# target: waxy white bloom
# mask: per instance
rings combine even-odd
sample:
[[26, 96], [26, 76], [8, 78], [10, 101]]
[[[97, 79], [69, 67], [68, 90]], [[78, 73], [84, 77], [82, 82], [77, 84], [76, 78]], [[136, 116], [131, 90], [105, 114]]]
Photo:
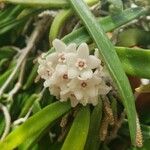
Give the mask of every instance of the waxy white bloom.
[[88, 102], [90, 97], [91, 101], [92, 104], [92, 98], [97, 97], [95, 96], [99, 95], [98, 90], [98, 85], [99, 85], [101, 80], [96, 79], [98, 78], [93, 77], [93, 78], [85, 80], [80, 80], [76, 78], [71, 80], [69, 84], [68, 85], [69, 89], [74, 92], [74, 94], [77, 100], [84, 105], [86, 105]]
[[89, 55], [89, 49], [87, 44], [86, 43], [82, 43], [78, 48], [76, 52], [77, 53], [71, 53], [67, 55], [67, 62], [66, 62], [68, 66], [68, 77], [70, 78], [81, 77], [81, 78], [86, 80], [87, 79], [92, 78], [93, 73], [92, 69], [94, 69], [98, 67], [99, 67], [100, 63], [100, 60], [94, 56], [93, 55]]
[[55, 67], [58, 63], [60, 63], [65, 64], [66, 62], [66, 58], [68, 53], [75, 53], [76, 51], [76, 44], [74, 43], [69, 44], [71, 45], [66, 46], [65, 43], [64, 44], [61, 40], [55, 39], [52, 43], [54, 47], [56, 52], [53, 53], [48, 55], [46, 58], [47, 61], [51, 61]]
[[62, 93], [64, 92], [60, 93], [61, 97], [60, 95], [61, 98], [60, 101], [63, 101], [61, 102], [66, 101], [69, 99], [71, 103], [71, 106], [74, 107], [80, 102], [76, 99], [76, 98], [74, 94], [74, 92], [68, 91], [70, 92]]
[[77, 49], [76, 43], [72, 43], [67, 46], [61, 41], [57, 39], [53, 40], [53, 45], [56, 51], [52, 53], [47, 55], [44, 55], [38, 60], [39, 64], [38, 72], [41, 78], [45, 80], [44, 85], [45, 87], [49, 87], [50, 93], [55, 96], [61, 101], [65, 101], [70, 100], [72, 108], [73, 107], [75, 107], [79, 102], [83, 105], [91, 104], [95, 105], [98, 103], [98, 99], [99, 95], [105, 95], [111, 90], [110, 86], [106, 85], [105, 77], [105, 73], [103, 70], [100, 59], [95, 55], [90, 55], [88, 46], [86, 43], [82, 43]]
[[41, 58], [38, 59], [39, 67], [38, 66], [38, 71], [37, 71], [41, 78], [46, 80], [50, 78], [49, 77], [53, 74], [54, 70], [52, 66], [52, 62], [48, 61], [45, 59], [44, 58], [45, 55], [42, 55]]

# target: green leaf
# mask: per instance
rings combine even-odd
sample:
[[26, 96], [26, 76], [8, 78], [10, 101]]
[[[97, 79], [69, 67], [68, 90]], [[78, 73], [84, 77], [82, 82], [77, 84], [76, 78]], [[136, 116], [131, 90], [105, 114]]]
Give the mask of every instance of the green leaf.
[[[144, 140], [150, 140], [150, 126], [149, 125], [141, 124], [142, 135], [143, 135]], [[119, 131], [119, 135], [123, 136], [121, 135], [125, 136], [123, 135], [128, 136], [129, 135], [129, 131], [127, 126], [128, 122], [127, 120], [124, 120], [124, 122], [122, 126]]]
[[149, 78], [150, 80], [150, 50], [135, 48], [118, 47], [115, 48], [120, 60], [122, 63], [124, 69], [127, 74], [134, 76], [136, 76], [144, 78]]
[[150, 146], [150, 140], [145, 140], [142, 147], [141, 148], [135, 147], [130, 148], [129, 150], [149, 150]]
[[4, 149], [2, 150], [11, 150], [15, 148], [21, 144], [29, 138], [34, 136], [39, 132], [45, 127], [51, 123], [65, 113], [71, 108], [70, 104], [68, 103], [67, 103], [56, 102], [50, 105], [49, 105], [31, 117], [24, 123], [9, 134], [4, 140], [0, 142], [0, 147]]
[[86, 143], [85, 149], [88, 150], [99, 150], [100, 144], [100, 139], [99, 135], [100, 125], [102, 117], [102, 101], [103, 100], [99, 99], [99, 102], [97, 106], [96, 105], [91, 115], [90, 126], [88, 136]]
[[[66, 0], [42, 0], [44, 1], [38, 0], [31, 0], [33, 1], [29, 0], [0, 0], [0, 2], [6, 2], [14, 4], [20, 4], [29, 6], [33, 7], [46, 8], [62, 8], [69, 7], [68, 1]], [[84, 0], [90, 5], [92, 5], [98, 2], [100, 0]]]
[[134, 98], [129, 82], [121, 65], [121, 63], [118, 57], [112, 44], [104, 32], [104, 31], [101, 25], [98, 24], [95, 18], [92, 14], [88, 8], [88, 6], [81, 0], [69, 0], [71, 5], [79, 16], [81, 20], [82, 20], [90, 34], [97, 46], [99, 50], [99, 52], [111, 75], [112, 76], [117, 87], [123, 103], [126, 110], [129, 124], [131, 139], [133, 145], [135, 143], [136, 127], [136, 112]]
[[[1, 22], [0, 27], [7, 22], [11, 20], [16, 18], [21, 12], [23, 9], [24, 8], [19, 5], [18, 5], [14, 7], [13, 8], [13, 9], [7, 13], [8, 14], [4, 17], [2, 14], [3, 18], [1, 18]], [[9, 11], [9, 8], [8, 9]]]
[[71, 128], [69, 132], [61, 149], [62, 150], [84, 150], [84, 147], [88, 133], [90, 121], [90, 111], [89, 107], [82, 107], [78, 113], [77, 114]]
[[0, 14], [0, 19], [3, 19], [9, 16], [7, 15], [9, 14], [13, 11], [14, 7], [15, 6], [8, 6], [8, 7], [3, 10], [3, 12], [1, 9]]
[[35, 79], [38, 74], [37, 71], [37, 69], [39, 65], [37, 62], [33, 67], [30, 73], [28, 78], [27, 79], [27, 80], [24, 85], [23, 88], [25, 90], [29, 88], [33, 85]]
[[11, 58], [18, 52], [12, 48], [8, 46], [3, 46], [5, 47], [1, 47], [0, 50], [0, 60], [4, 58]]
[[0, 77], [0, 88], [2, 86], [9, 76], [13, 70], [13, 68], [12, 68], [10, 69], [9, 69], [3, 73]]
[[[121, 13], [117, 14], [118, 15], [109, 16], [102, 18], [100, 18], [97, 20], [99, 24], [101, 24], [105, 32], [111, 31], [132, 20], [141, 16], [141, 15], [145, 15], [147, 12], [144, 8], [138, 7], [134, 8], [127, 9]], [[67, 44], [69, 44], [73, 42], [79, 45], [80, 44], [83, 42], [91, 43], [92, 42], [91, 38], [88, 33], [85, 27], [82, 27], [72, 32], [65, 36], [62, 40]], [[54, 52], [54, 48], [51, 48], [49, 51], [50, 54], [53, 50]]]
[[61, 11], [57, 14], [52, 23], [51, 26], [49, 34], [49, 40], [51, 44], [53, 40], [58, 37], [58, 35], [61, 30], [61, 29], [63, 26], [66, 20], [70, 17], [71, 17], [71, 16], [73, 13], [73, 11], [68, 9], [69, 10], [59, 10]]
[[37, 94], [32, 94], [25, 102], [24, 106], [23, 106], [20, 114], [19, 117], [22, 117], [26, 115], [31, 107], [32, 107], [33, 103], [41, 96]]
[[[105, 32], [111, 31], [132, 20], [141, 16], [142, 15], [146, 14], [148, 12], [143, 8], [138, 7], [136, 8], [131, 8], [124, 11], [123, 12], [116, 15], [104, 17], [105, 18], [100, 18], [97, 20], [100, 25], [101, 23], [101, 25], [103, 28]], [[79, 44], [83, 42], [87, 42], [90, 43], [92, 41], [91, 38], [88, 33], [85, 27], [81, 27], [83, 28], [77, 29], [78, 30], [72, 32], [64, 37], [63, 40], [66, 44], [68, 44], [72, 42], [78, 43]]]
[[122, 0], [108, 0], [109, 3], [111, 3], [110, 8], [111, 11], [115, 13], [119, 13], [119, 12], [123, 11], [123, 4]]
[[44, 131], [47, 126], [46, 127], [38, 132], [36, 132], [38, 133], [33, 136], [27, 139], [24, 143], [19, 146], [19, 150], [26, 150], [31, 149], [34, 145], [39, 139], [40, 136]]
[[32, 13], [32, 15], [38, 12], [36, 11], [38, 10], [33, 10], [27, 9], [29, 10], [23, 10], [25, 11], [23, 15], [22, 13], [18, 18], [11, 18], [10, 16], [10, 19], [4, 23], [2, 24], [0, 24], [0, 35], [1, 35], [7, 32], [12, 29], [15, 29], [17, 27], [23, 27], [24, 25], [31, 15]]
[[[126, 73], [133, 76], [137, 76], [145, 78], [150, 78], [149, 65], [148, 65], [150, 60], [149, 59], [150, 55], [148, 50], [136, 49], [127, 48], [119, 47], [115, 47], [116, 51], [122, 63], [124, 69]], [[119, 14], [112, 16], [105, 17], [101, 19], [98, 19], [98, 22], [101, 23], [101, 24], [103, 28], [106, 32], [110, 31], [120, 26], [125, 23], [129, 22], [129, 21], [138, 17], [141, 15], [145, 15], [143, 14], [147, 12], [142, 8], [139, 7], [135, 8], [131, 8], [126, 10]], [[86, 30], [85, 27], [83, 27], [67, 35], [63, 38], [63, 41], [67, 44], [74, 42], [78, 44], [82, 43], [83, 42], [91, 42], [91, 39]], [[141, 58], [143, 60], [145, 60], [144, 63], [141, 61], [140, 62]], [[51, 52], [53, 51], [53, 47], [50, 51]], [[134, 50], [139, 50], [135, 52]], [[128, 56], [127, 54], [128, 52]]]
[[142, 133], [142, 134], [144, 138], [145, 139], [149, 139], [150, 141], [150, 126], [146, 125], [141, 125]]
[[142, 29], [138, 28], [130, 28], [128, 29], [127, 29], [122, 32], [118, 35], [118, 39], [117, 44], [119, 46], [131, 47], [139, 45], [143, 45], [144, 46], [149, 44], [150, 42], [150, 31], [146, 31]]

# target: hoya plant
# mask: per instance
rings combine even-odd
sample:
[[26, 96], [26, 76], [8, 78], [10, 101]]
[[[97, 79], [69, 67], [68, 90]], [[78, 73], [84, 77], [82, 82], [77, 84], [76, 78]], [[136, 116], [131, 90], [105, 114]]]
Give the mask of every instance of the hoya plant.
[[150, 150], [150, 56], [150, 0], [42, 0], [0, 0], [0, 112], [0, 149], [3, 150], [105, 150]]

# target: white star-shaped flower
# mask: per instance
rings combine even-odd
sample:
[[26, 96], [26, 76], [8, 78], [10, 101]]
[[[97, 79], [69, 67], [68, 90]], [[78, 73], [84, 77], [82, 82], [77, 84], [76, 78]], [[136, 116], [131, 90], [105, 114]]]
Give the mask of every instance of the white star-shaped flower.
[[93, 69], [97, 68], [100, 64], [100, 60], [96, 57], [92, 55], [89, 55], [89, 49], [87, 44], [86, 43], [82, 43], [78, 48], [76, 53], [71, 53], [67, 55], [67, 59], [66, 59], [67, 61], [66, 62], [68, 66], [68, 77], [72, 79], [76, 77], [79, 77], [85, 80], [91, 78], [92, 78], [93, 73], [92, 69]]
[[57, 99], [61, 98], [60, 97], [60, 91], [61, 91], [59, 87], [57, 86], [51, 86], [53, 87], [49, 87], [50, 94], [56, 96]]
[[60, 101], [65, 101], [70, 100], [72, 108], [73, 107], [74, 107], [79, 103], [83, 104], [81, 105], [93, 104], [94, 106], [98, 103], [98, 99], [99, 95], [105, 95], [110, 91], [112, 87], [107, 85], [106, 82], [111, 83], [108, 77], [110, 77], [108, 72], [106, 71], [105, 67], [102, 66], [99, 57], [98, 50], [95, 51], [95, 55], [90, 55], [88, 46], [86, 43], [82, 43], [78, 48], [76, 48], [76, 44], [72, 43], [67, 46], [61, 41], [57, 39], [53, 40], [53, 45], [56, 51], [53, 53], [47, 55], [43, 54], [41, 58], [38, 59], [39, 66], [38, 69], [38, 73], [40, 77], [44, 79], [44, 87], [48, 87], [51, 94], [52, 95], [56, 96]]
[[65, 101], [70, 100], [72, 108], [73, 107], [75, 107], [79, 102], [75, 96], [73, 92], [68, 91], [68, 92], [64, 94], [64, 92], [62, 95], [60, 91], [60, 101], [63, 101], [61, 102]]
[[51, 77], [52, 78], [47, 79], [44, 83], [44, 86], [47, 87], [58, 86], [61, 90], [65, 90], [67, 88], [67, 84], [69, 81], [68, 77], [68, 73], [67, 66], [65, 65], [60, 65], [58, 64], [55, 69], [55, 71]]
[[99, 79], [95, 76], [94, 75], [91, 79], [83, 80], [81, 80], [77, 78], [73, 79], [68, 83], [68, 86], [71, 92], [72, 90], [74, 94], [78, 101], [82, 101], [83, 99], [87, 99], [88, 101], [88, 97], [96, 97], [98, 94], [98, 85], [100, 84], [101, 80], [102, 79]]
[[55, 52], [50, 54], [46, 57], [46, 60], [53, 62], [54, 65], [58, 65], [56, 64], [60, 63], [64, 64], [66, 61], [66, 57], [67, 53], [75, 53], [76, 51], [76, 44], [74, 43], [72, 43], [67, 46], [65, 46], [67, 45], [60, 40], [56, 39], [52, 42], [54, 49], [55, 47]]
[[52, 63], [44, 59], [44, 55], [42, 55], [38, 60], [39, 65], [38, 70], [39, 71], [37, 71], [41, 78], [46, 80], [49, 79], [50, 75], [51, 77], [54, 71], [54, 68], [52, 67]]

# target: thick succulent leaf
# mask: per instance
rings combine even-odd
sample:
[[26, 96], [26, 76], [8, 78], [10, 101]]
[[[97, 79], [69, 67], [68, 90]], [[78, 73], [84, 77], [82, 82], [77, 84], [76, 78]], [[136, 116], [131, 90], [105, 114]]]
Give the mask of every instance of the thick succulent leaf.
[[109, 3], [111, 3], [110, 10], [115, 13], [119, 12], [118, 13], [121, 11], [123, 11], [123, 4], [122, 0], [108, 0]]
[[[113, 30], [119, 27], [124, 24], [129, 22], [134, 19], [140, 17], [141, 15], [145, 15], [147, 12], [144, 8], [138, 7], [136, 8], [131, 8], [124, 11], [123, 12], [116, 15], [104, 17], [105, 18], [100, 18], [98, 19], [98, 23], [101, 24], [105, 32], [108, 32]], [[73, 43], [73, 42], [79, 45], [80, 44], [83, 42], [87, 42], [88, 43], [92, 42], [91, 38], [87, 31], [85, 27], [82, 27], [66, 35], [62, 40], [67, 44]], [[51, 48], [49, 51], [50, 54], [53, 50], [54, 52], [54, 48]]]
[[121, 63], [115, 51], [114, 47], [104, 32], [104, 31], [101, 25], [98, 24], [95, 18], [92, 14], [88, 8], [88, 6], [81, 0], [69, 0], [71, 5], [79, 16], [81, 20], [82, 20], [91, 36], [96, 44], [99, 50], [100, 55], [107, 67], [117, 87], [123, 103], [126, 110], [129, 124], [131, 139], [133, 145], [135, 143], [136, 127], [136, 112], [134, 98], [129, 82], [121, 65]]
[[90, 111], [89, 107], [82, 107], [77, 114], [74, 120], [71, 128], [67, 136], [61, 149], [62, 150], [84, 150], [84, 147], [88, 133], [90, 121]]
[[143, 77], [141, 78], [146, 78], [150, 79], [150, 50], [135, 48], [119, 47], [117, 47], [115, 48], [120, 60], [122, 63], [124, 69], [127, 74], [134, 76]]
[[85, 149], [88, 150], [98, 150], [100, 146], [100, 139], [99, 135], [100, 125], [102, 117], [102, 101], [99, 97], [99, 102], [97, 106], [95, 106], [91, 115], [90, 126], [88, 136], [86, 143]]
[[0, 76], [0, 88], [2, 86], [9, 76], [13, 69], [12, 67], [11, 69], [9, 69], [1, 75]]
[[27, 114], [29, 110], [32, 106], [36, 100], [39, 100], [37, 99], [41, 96], [37, 94], [32, 94], [25, 102], [25, 104], [23, 106], [20, 114], [19, 117], [22, 117], [26, 115]]
[[0, 50], [0, 60], [4, 58], [11, 58], [18, 52], [12, 48], [8, 46], [3, 46], [5, 47], [1, 47]]
[[17, 147], [24, 142], [29, 138], [33, 136], [33, 137], [45, 127], [51, 123], [65, 113], [71, 108], [70, 104], [68, 103], [67, 103], [56, 102], [52, 104], [47, 106], [43, 109], [31, 117], [24, 123], [9, 134], [4, 140], [0, 142], [0, 147], [4, 148], [2, 149], [5, 150], [11, 150]]
[[60, 10], [60, 11], [56, 16], [53, 21], [51, 25], [49, 35], [49, 40], [51, 44], [52, 42], [55, 38], [58, 38], [58, 35], [61, 30], [61, 29], [64, 25], [64, 24], [68, 18], [70, 18], [73, 13], [74, 12], [70, 9], [63, 9], [65, 10]]
[[[124, 11], [120, 13], [115, 15], [109, 16], [103, 18], [99, 18], [97, 19], [98, 23], [102, 26], [105, 32], [108, 32], [113, 30], [119, 27], [124, 24], [129, 22], [134, 19], [140, 17], [141, 15], [145, 15], [147, 12], [148, 11], [143, 8], [139, 7], [135, 8], [126, 9], [125, 11]], [[88, 42], [88, 43], [92, 41], [90, 36], [87, 31], [85, 27], [82, 27], [78, 29], [65, 36], [62, 40], [67, 44], [71, 43], [72, 42], [78, 43], [79, 44], [83, 42]]]
[[[120, 47], [116, 47], [116, 51], [122, 63], [124, 69], [126, 73], [130, 75], [137, 76], [145, 78], [150, 78], [149, 71], [149, 65], [148, 65], [150, 60], [149, 59], [150, 56], [149, 51], [145, 51], [141, 49], [137, 49], [138, 51], [139, 52], [132, 51], [130, 51], [135, 49], [133, 49]], [[110, 31], [120, 26], [125, 23], [129, 22], [129, 21], [138, 17], [145, 14], [147, 12], [142, 8], [139, 7], [135, 8], [131, 8], [124, 11], [123, 12], [116, 15], [105, 17], [101, 19], [98, 19], [98, 22], [101, 23], [102, 26], [105, 31], [106, 32]], [[66, 44], [68, 44], [72, 42], [79, 44], [83, 42], [91, 42], [91, 38], [84, 27], [72, 32], [64, 37], [63, 40]], [[143, 61], [144, 59], [144, 66], [142, 61], [138, 61], [142, 59]], [[53, 51], [53, 47], [50, 51], [51, 52]]]
[[142, 29], [138, 28], [131, 28], [127, 29], [122, 32], [118, 35], [118, 40], [116, 45], [121, 46], [131, 47], [138, 46], [144, 46], [149, 44], [150, 42], [150, 31], [146, 31]]
[[[29, 6], [33, 7], [46, 8], [60, 8], [69, 7], [69, 5], [67, 1], [68, 0], [42, 0], [44, 1], [38, 0], [31, 0], [33, 1], [29, 0], [0, 0], [0, 2], [6, 2], [14, 4], [20, 4]], [[98, 2], [98, 0], [84, 0], [90, 5], [92, 5]]]
[[27, 79], [27, 80], [24, 85], [23, 88], [25, 90], [32, 86], [34, 83], [35, 79], [38, 74], [37, 71], [39, 65], [37, 62], [33, 67], [29, 76]]

